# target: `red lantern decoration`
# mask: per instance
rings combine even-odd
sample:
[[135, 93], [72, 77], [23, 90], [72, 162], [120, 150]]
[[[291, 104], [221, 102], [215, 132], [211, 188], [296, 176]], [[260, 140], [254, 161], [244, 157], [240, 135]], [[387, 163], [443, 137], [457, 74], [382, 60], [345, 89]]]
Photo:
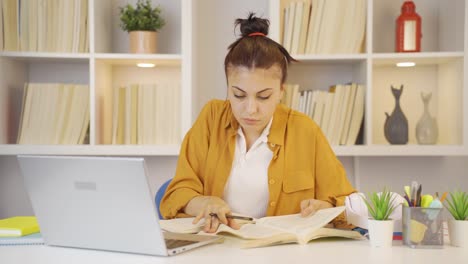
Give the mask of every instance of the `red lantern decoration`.
[[396, 47], [395, 45], [396, 52], [420, 52], [421, 48], [421, 40], [422, 36], [421, 29], [421, 17], [416, 13], [415, 8], [416, 10], [415, 4], [411, 1], [405, 1], [401, 8], [401, 13], [396, 22]]

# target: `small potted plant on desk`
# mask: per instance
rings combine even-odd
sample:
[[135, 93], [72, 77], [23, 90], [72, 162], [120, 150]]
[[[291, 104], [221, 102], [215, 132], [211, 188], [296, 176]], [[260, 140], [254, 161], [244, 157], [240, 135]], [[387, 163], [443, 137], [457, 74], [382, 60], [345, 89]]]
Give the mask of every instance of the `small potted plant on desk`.
[[157, 31], [161, 29], [165, 25], [165, 21], [161, 16], [161, 7], [152, 8], [151, 2], [147, 0], [146, 1], [140, 0], [137, 1], [136, 8], [129, 4], [120, 8], [120, 17], [121, 23], [120, 25], [123, 30], [129, 32], [130, 42], [130, 52], [135, 53], [157, 53]]
[[450, 197], [446, 200], [445, 206], [453, 217], [455, 219], [450, 219], [448, 222], [448, 229], [449, 233], [450, 241], [453, 246], [468, 248], [468, 193], [461, 191], [455, 191], [450, 193]]
[[368, 218], [368, 229], [371, 246], [376, 247], [391, 247], [392, 245], [394, 225], [394, 220], [389, 218], [389, 217], [395, 209], [397, 205], [394, 205], [395, 196], [389, 191], [385, 189], [380, 193], [375, 192], [370, 194], [369, 197], [362, 197], [365, 203], [372, 218]]

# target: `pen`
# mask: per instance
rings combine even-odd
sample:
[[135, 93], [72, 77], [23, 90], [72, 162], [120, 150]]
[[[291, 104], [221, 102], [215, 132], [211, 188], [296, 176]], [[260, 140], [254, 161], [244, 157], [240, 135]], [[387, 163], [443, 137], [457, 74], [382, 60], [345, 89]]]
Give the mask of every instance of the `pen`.
[[[242, 216], [232, 215], [226, 215], [226, 218], [241, 220], [251, 221], [255, 220], [251, 217]], [[213, 217], [217, 217], [217, 214], [213, 213], [208, 214]]]

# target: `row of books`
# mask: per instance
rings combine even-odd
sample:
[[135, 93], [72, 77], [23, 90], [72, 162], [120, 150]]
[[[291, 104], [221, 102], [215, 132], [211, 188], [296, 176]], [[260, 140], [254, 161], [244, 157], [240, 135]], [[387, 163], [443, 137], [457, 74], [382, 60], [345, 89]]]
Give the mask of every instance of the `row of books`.
[[17, 141], [18, 144], [83, 144], [88, 131], [90, 119], [89, 96], [89, 88], [87, 85], [73, 84], [49, 83], [25, 83], [24, 88], [23, 99], [21, 116]]
[[330, 54], [343, 53], [348, 54], [362, 52], [364, 43], [366, 25], [366, 0], [304, 0], [296, 1], [283, 1], [282, 18], [282, 44], [291, 54]]
[[0, 48], [6, 51], [27, 51], [50, 52], [86, 52], [89, 50], [88, 29], [88, 0], [2, 0], [0, 4]]
[[113, 109], [112, 144], [180, 144], [180, 105], [179, 101], [180, 87], [180, 83], [158, 83], [156, 84], [133, 84], [120, 87], [114, 91]]
[[349, 84], [338, 84], [330, 87], [329, 91], [317, 90], [306, 90], [300, 91], [298, 84], [286, 84], [284, 96], [282, 102], [288, 106], [307, 115], [315, 121], [321, 128], [331, 145], [354, 145], [358, 139], [358, 135], [364, 118], [365, 86], [354, 83]]

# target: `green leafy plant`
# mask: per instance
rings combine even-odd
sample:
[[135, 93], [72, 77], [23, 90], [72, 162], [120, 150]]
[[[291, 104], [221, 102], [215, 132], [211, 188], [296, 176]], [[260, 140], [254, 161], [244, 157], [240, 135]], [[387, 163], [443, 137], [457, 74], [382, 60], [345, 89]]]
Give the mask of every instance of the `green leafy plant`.
[[123, 30], [128, 32], [133, 31], [157, 31], [162, 28], [165, 24], [165, 20], [161, 16], [161, 7], [152, 8], [150, 0], [137, 0], [136, 8], [128, 3], [126, 6], [120, 8], [120, 17], [121, 23], [120, 25]]
[[468, 220], [468, 193], [461, 191], [455, 191], [450, 193], [450, 197], [446, 200], [446, 207], [454, 218], [456, 219], [454, 220]]
[[367, 198], [362, 197], [373, 219], [378, 220], [384, 221], [389, 219], [389, 217], [396, 207], [397, 206], [393, 204], [395, 197], [391, 192], [385, 188], [380, 194], [376, 192], [370, 193]]

